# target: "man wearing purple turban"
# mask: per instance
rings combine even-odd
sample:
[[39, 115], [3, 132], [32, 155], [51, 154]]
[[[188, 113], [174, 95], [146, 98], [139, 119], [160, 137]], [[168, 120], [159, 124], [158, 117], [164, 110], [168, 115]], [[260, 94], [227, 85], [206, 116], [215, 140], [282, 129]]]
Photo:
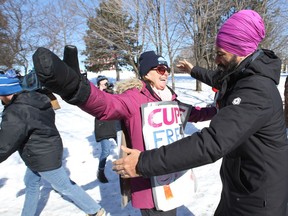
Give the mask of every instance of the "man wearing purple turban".
[[265, 28], [264, 23], [262, 19], [259, 14], [254, 11], [250, 10], [243, 10], [237, 13], [232, 16], [223, 24], [218, 33], [216, 40], [216, 46], [221, 48], [231, 53], [241, 57], [246, 56], [254, 52], [257, 48], [259, 43], [264, 39], [265, 35]]
[[218, 66], [217, 70], [210, 71], [192, 64], [186, 61], [180, 61], [178, 67], [184, 71], [190, 72], [191, 76], [219, 90], [216, 100], [219, 111], [212, 119], [209, 127], [171, 144], [154, 150], [141, 152], [133, 149], [123, 148], [128, 156], [114, 162], [113, 168], [117, 173], [125, 172], [125, 178], [140, 176], [147, 177], [161, 175], [200, 166], [211, 163], [222, 158], [222, 164], [220, 173], [223, 185], [220, 202], [215, 212], [215, 216], [286, 216], [288, 196], [288, 147], [282, 100], [277, 87], [280, 77], [281, 60], [272, 51], [264, 49], [258, 49], [258, 45], [265, 38], [265, 29], [263, 20], [258, 13], [252, 10], [241, 10], [230, 17], [221, 27], [216, 39], [216, 57], [215, 61]]

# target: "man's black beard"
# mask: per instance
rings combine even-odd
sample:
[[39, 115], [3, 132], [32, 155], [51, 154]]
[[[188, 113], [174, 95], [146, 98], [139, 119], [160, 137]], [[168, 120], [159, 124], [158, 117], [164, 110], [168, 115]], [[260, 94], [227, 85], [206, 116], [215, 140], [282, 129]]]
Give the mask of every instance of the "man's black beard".
[[226, 66], [222, 64], [219, 64], [216, 70], [216, 73], [213, 78], [213, 83], [214, 83], [216, 87], [220, 88], [220, 87], [225, 79], [231, 74], [234, 72], [238, 65], [237, 58], [236, 60], [237, 56], [235, 55], [233, 55], [230, 62]]
[[224, 66], [226, 65], [220, 64], [218, 65], [217, 69], [219, 72], [220, 73], [226, 75], [227, 75], [234, 71], [236, 68], [238, 64], [237, 60], [237, 56], [236, 55], [232, 55], [234, 56], [232, 57], [230, 63], [229, 61], [228, 65]]

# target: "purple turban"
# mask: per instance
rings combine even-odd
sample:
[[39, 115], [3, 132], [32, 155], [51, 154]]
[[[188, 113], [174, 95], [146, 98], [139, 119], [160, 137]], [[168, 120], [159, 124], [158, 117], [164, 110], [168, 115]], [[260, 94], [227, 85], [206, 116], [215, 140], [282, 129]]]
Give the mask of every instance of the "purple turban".
[[265, 35], [265, 29], [264, 22], [258, 13], [252, 10], [241, 10], [230, 17], [221, 27], [218, 33], [216, 40], [216, 46], [223, 49], [228, 52], [234, 54], [238, 56], [246, 56], [254, 52], [257, 48], [259, 43], [264, 39]]

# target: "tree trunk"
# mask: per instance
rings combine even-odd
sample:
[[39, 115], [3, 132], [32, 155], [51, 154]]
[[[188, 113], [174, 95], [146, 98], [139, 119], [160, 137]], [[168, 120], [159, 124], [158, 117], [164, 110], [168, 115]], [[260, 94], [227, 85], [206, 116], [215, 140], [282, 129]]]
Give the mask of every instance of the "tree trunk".
[[284, 111], [285, 117], [286, 127], [288, 127], [288, 76], [287, 76], [285, 81], [284, 96]]
[[196, 91], [202, 91], [202, 83], [198, 80], [196, 80]]

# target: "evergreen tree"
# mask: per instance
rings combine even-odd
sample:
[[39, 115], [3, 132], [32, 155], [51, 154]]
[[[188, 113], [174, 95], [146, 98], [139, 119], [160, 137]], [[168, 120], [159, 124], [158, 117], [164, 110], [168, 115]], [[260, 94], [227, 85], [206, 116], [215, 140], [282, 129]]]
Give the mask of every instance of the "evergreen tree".
[[133, 66], [136, 64], [134, 58], [140, 48], [136, 46], [137, 40], [136, 28], [133, 25], [133, 20], [123, 11], [121, 1], [107, 0], [102, 2], [96, 10], [96, 17], [89, 17], [88, 22], [88, 29], [84, 38], [86, 49], [83, 53], [88, 57], [85, 61], [85, 66], [87, 70], [97, 72], [104, 70], [115, 69], [117, 73], [117, 80], [119, 80], [119, 66]]

